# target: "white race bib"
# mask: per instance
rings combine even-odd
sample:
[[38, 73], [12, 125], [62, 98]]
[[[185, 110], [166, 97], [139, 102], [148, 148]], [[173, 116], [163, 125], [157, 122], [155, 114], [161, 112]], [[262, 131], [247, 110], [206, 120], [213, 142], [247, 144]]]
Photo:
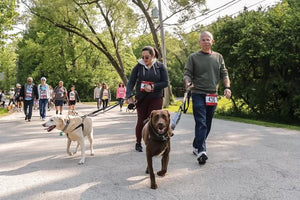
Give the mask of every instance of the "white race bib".
[[144, 91], [145, 90], [145, 86], [148, 85], [150, 85], [154, 83], [152, 82], [147, 81], [143, 81], [142, 80], [141, 85], [140, 91]]
[[206, 105], [209, 106], [216, 106], [217, 104], [217, 94], [206, 94]]

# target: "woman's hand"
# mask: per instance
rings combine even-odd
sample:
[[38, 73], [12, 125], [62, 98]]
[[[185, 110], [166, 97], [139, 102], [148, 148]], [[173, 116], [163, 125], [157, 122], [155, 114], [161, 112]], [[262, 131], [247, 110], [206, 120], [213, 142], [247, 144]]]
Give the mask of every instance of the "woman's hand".
[[148, 92], [152, 92], [153, 90], [152, 91], [152, 86], [149, 84], [147, 84], [144, 88], [145, 91]]

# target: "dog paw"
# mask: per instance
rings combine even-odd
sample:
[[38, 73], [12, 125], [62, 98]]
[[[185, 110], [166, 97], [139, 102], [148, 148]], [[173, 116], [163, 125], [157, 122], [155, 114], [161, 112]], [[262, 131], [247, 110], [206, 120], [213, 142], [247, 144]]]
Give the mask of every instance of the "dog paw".
[[75, 151], [71, 154], [74, 155], [78, 152], [76, 151]]
[[156, 183], [152, 184], [151, 185], [151, 189], [157, 189], [157, 187], [158, 187]]
[[157, 174], [159, 176], [165, 176], [166, 172], [167, 171], [162, 170], [160, 171], [158, 171]]
[[84, 164], [85, 161], [82, 159], [77, 163], [80, 165]]
[[69, 153], [68, 151], [68, 155], [71, 156], [74, 154], [70, 152]]

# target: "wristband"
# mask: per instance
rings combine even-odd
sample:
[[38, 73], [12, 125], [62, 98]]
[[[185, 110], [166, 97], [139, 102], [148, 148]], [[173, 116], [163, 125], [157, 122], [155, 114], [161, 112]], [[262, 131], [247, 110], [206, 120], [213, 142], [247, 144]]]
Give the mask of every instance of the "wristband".
[[229, 87], [225, 87], [225, 89], [232, 89]]

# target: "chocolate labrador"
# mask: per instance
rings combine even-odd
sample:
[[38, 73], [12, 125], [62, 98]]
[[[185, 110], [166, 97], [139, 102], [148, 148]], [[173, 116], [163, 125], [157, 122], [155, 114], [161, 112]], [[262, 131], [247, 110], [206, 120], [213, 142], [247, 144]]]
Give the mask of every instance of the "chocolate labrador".
[[162, 164], [161, 171], [157, 171], [157, 175], [162, 176], [166, 175], [169, 160], [170, 144], [170, 138], [172, 133], [170, 126], [170, 113], [166, 110], [156, 110], [152, 111], [148, 120], [144, 126], [142, 131], [143, 139], [145, 143], [146, 147], [147, 166], [146, 173], [150, 173], [151, 186], [152, 190], [157, 188], [157, 186], [153, 169], [152, 156], [162, 156], [161, 163]]

